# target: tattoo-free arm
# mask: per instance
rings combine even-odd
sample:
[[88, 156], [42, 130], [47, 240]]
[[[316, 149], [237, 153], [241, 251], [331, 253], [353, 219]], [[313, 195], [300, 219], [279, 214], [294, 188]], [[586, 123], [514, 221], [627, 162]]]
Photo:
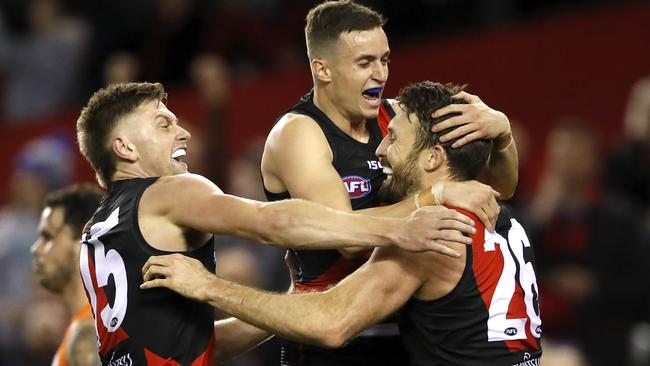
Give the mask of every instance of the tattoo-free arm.
[[272, 337], [272, 335], [265, 331], [235, 318], [229, 318], [221, 320], [215, 321], [214, 325], [215, 335], [215, 362], [221, 362], [250, 350], [254, 348]]
[[425, 266], [421, 265], [417, 254], [384, 248], [376, 250], [369, 262], [327, 292], [290, 295], [265, 292], [222, 280], [210, 273], [195, 259], [176, 254], [150, 258], [143, 269], [145, 281], [141, 288], [167, 287], [187, 297], [210, 304], [246, 322], [284, 337], [298, 341], [328, 347], [338, 347], [367, 327], [381, 320], [402, 306], [419, 287], [425, 279]]
[[224, 194], [208, 180], [200, 176], [190, 174], [163, 177], [148, 189], [148, 202], [152, 202], [149, 210], [181, 227], [208, 233], [222, 233], [280, 245], [284, 247], [305, 249], [338, 248], [350, 245], [367, 247], [396, 245], [402, 248], [414, 251], [433, 250], [450, 255], [457, 256], [456, 252], [445, 246], [444, 240], [467, 243], [467, 238], [460, 233], [473, 233], [472, 221], [456, 211], [440, 208], [423, 209], [404, 219], [382, 218], [337, 211], [316, 203], [296, 199], [265, 203]]

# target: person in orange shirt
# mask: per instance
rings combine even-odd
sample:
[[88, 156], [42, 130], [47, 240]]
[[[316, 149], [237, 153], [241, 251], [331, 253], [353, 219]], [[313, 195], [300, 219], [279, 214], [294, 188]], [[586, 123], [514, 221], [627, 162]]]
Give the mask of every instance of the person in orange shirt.
[[97, 338], [90, 306], [87, 301], [79, 272], [80, 242], [82, 229], [99, 205], [103, 193], [91, 184], [80, 184], [49, 193], [46, 199], [46, 205], [42, 212], [39, 224], [39, 237], [31, 248], [35, 276], [43, 287], [60, 296], [72, 316], [64, 337], [53, 359], [52, 366], [90, 366], [101, 365], [97, 352]]

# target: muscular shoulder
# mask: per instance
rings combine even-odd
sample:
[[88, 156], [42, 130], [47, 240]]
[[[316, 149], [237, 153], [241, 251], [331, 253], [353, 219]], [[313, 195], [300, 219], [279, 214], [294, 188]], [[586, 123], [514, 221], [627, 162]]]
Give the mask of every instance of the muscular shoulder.
[[141, 202], [141, 212], [146, 213], [155, 213], [164, 214], [172, 207], [178, 204], [178, 202], [191, 202], [188, 201], [206, 195], [224, 193], [212, 182], [203, 176], [189, 173], [170, 176], [165, 176], [160, 178], [144, 192]]
[[267, 145], [271, 144], [272, 149], [275, 142], [279, 145], [309, 143], [326, 143], [325, 135], [319, 125], [310, 117], [302, 114], [288, 113], [281, 118], [273, 128], [268, 137]]
[[282, 117], [274, 127], [267, 138], [262, 163], [262, 171], [266, 179], [268, 175], [275, 175], [282, 176], [281, 170], [294, 164], [301, 169], [306, 162], [317, 164], [321, 161], [325, 164], [331, 164], [333, 156], [330, 146], [320, 126], [310, 117], [299, 114], [289, 113]]

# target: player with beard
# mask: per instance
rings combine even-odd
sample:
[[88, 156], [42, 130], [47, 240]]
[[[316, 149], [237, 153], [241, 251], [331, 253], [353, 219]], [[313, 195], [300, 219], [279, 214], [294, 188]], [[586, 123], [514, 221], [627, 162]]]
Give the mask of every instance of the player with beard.
[[[268, 293], [225, 281], [206, 271], [195, 261], [175, 255], [150, 258], [143, 270], [145, 282], [141, 288], [166, 287], [199, 301], [206, 302], [240, 319], [287, 338], [328, 347], [340, 347], [366, 328], [403, 306], [400, 322], [401, 337], [411, 361], [402, 363], [421, 366], [440, 365], [539, 365], [541, 330], [538, 296], [532, 248], [524, 230], [507, 207], [502, 206], [495, 232], [490, 232], [483, 226], [472, 236], [473, 246], [454, 246], [463, 253], [459, 259], [434, 253], [410, 253], [395, 249], [377, 248], [367, 263], [336, 286], [326, 291], [291, 295]], [[389, 133], [376, 151], [389, 175], [381, 189], [387, 199], [398, 200], [409, 199], [418, 205], [418, 191], [441, 182], [474, 180], [485, 170], [492, 148], [492, 141], [483, 139], [475, 140], [457, 148], [452, 148], [454, 140], [442, 142], [439, 136], [455, 128], [448, 117], [432, 118], [432, 111], [459, 102], [452, 97], [462, 89], [457, 86], [423, 82], [405, 88], [398, 98], [400, 110], [389, 126]], [[461, 209], [455, 209], [475, 219], [475, 215]], [[441, 133], [431, 133], [432, 127]]]
[[101, 365], [96, 350], [96, 338], [90, 306], [87, 302], [79, 272], [79, 255], [81, 247], [80, 241], [83, 226], [99, 205], [102, 194], [98, 189], [87, 183], [52, 192], [47, 195], [45, 208], [43, 210], [39, 224], [39, 237], [30, 249], [34, 259], [34, 273], [42, 286], [61, 297], [72, 317], [61, 344], [53, 360], [52, 366], [90, 366]]
[[[267, 138], [261, 166], [264, 187], [269, 202], [293, 197], [302, 198], [342, 210], [370, 209], [379, 205], [378, 190], [386, 176], [375, 152], [394, 113], [391, 101], [381, 99], [388, 79], [389, 47], [383, 28], [385, 19], [375, 11], [351, 1], [327, 1], [311, 9], [306, 18], [305, 36], [314, 89], [280, 117]], [[449, 122], [461, 126], [444, 139], [457, 139], [457, 147], [475, 139], [486, 138], [495, 139], [495, 145], [486, 182], [508, 199], [517, 185], [517, 156], [508, 121], [504, 114], [487, 107], [477, 96], [461, 93], [458, 97], [471, 103], [452, 106], [437, 113], [460, 112]], [[396, 321], [389, 320], [367, 331], [344, 348], [331, 350], [283, 341], [281, 365], [401, 365], [403, 360]], [[335, 285], [367, 260], [370, 254], [366, 249], [350, 247], [336, 250], [288, 250], [286, 257], [295, 293], [322, 291]], [[446, 202], [473, 212], [492, 230], [498, 211], [498, 207], [491, 187], [475, 182], [445, 182], [434, 190], [438, 197], [434, 198], [429, 187], [424, 187], [419, 197], [421, 206]], [[401, 204], [372, 210], [373, 215], [399, 216], [409, 214], [415, 207], [412, 199]]]
[[293, 247], [320, 249], [341, 247], [350, 244], [369, 247], [397, 245], [412, 250], [439, 250], [445, 253], [454, 253], [447, 245], [470, 242], [461, 234], [474, 232], [471, 220], [450, 209], [426, 208], [407, 218], [380, 218], [337, 211], [312, 202], [298, 200], [264, 203], [228, 195], [204, 177], [188, 173], [184, 160], [191, 136], [165, 104], [166, 94], [161, 84], [145, 83], [112, 84], [93, 95], [77, 120], [77, 133], [80, 150], [95, 170], [100, 180], [107, 185], [107, 193], [84, 230], [79, 262], [86, 293], [94, 314], [101, 360], [104, 365], [182, 365], [205, 366], [214, 364], [214, 345], [226, 350], [230, 344], [266, 336], [263, 332], [236, 321], [213, 323], [214, 313], [210, 306], [189, 300], [169, 291], [142, 291], [138, 287], [142, 280], [141, 268], [150, 256], [175, 252], [198, 259], [206, 269], [214, 270], [213, 233], [220, 233]]

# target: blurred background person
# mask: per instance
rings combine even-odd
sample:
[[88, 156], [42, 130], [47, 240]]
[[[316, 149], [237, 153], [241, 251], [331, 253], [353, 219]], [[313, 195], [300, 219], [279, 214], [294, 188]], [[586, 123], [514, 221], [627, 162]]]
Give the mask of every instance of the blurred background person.
[[2, 112], [8, 122], [25, 122], [27, 117], [34, 117], [59, 110], [75, 101], [81, 91], [81, 79], [84, 73], [87, 45], [89, 41], [89, 35], [87, 27], [81, 19], [67, 15], [62, 3], [57, 0], [32, 0], [29, 4], [26, 17], [27, 31], [21, 35], [12, 34], [4, 23], [0, 8], [0, 72], [6, 80], [3, 92], [4, 98]]
[[60, 297], [67, 310], [71, 320], [54, 356], [53, 365], [62, 366], [101, 366], [97, 350], [97, 340], [91, 307], [87, 300], [79, 271], [79, 260], [81, 245], [81, 236], [84, 226], [98, 207], [103, 194], [96, 186], [86, 184], [72, 186], [68, 188], [50, 192], [47, 196], [38, 227], [39, 237], [31, 247], [35, 276], [44, 288]]

